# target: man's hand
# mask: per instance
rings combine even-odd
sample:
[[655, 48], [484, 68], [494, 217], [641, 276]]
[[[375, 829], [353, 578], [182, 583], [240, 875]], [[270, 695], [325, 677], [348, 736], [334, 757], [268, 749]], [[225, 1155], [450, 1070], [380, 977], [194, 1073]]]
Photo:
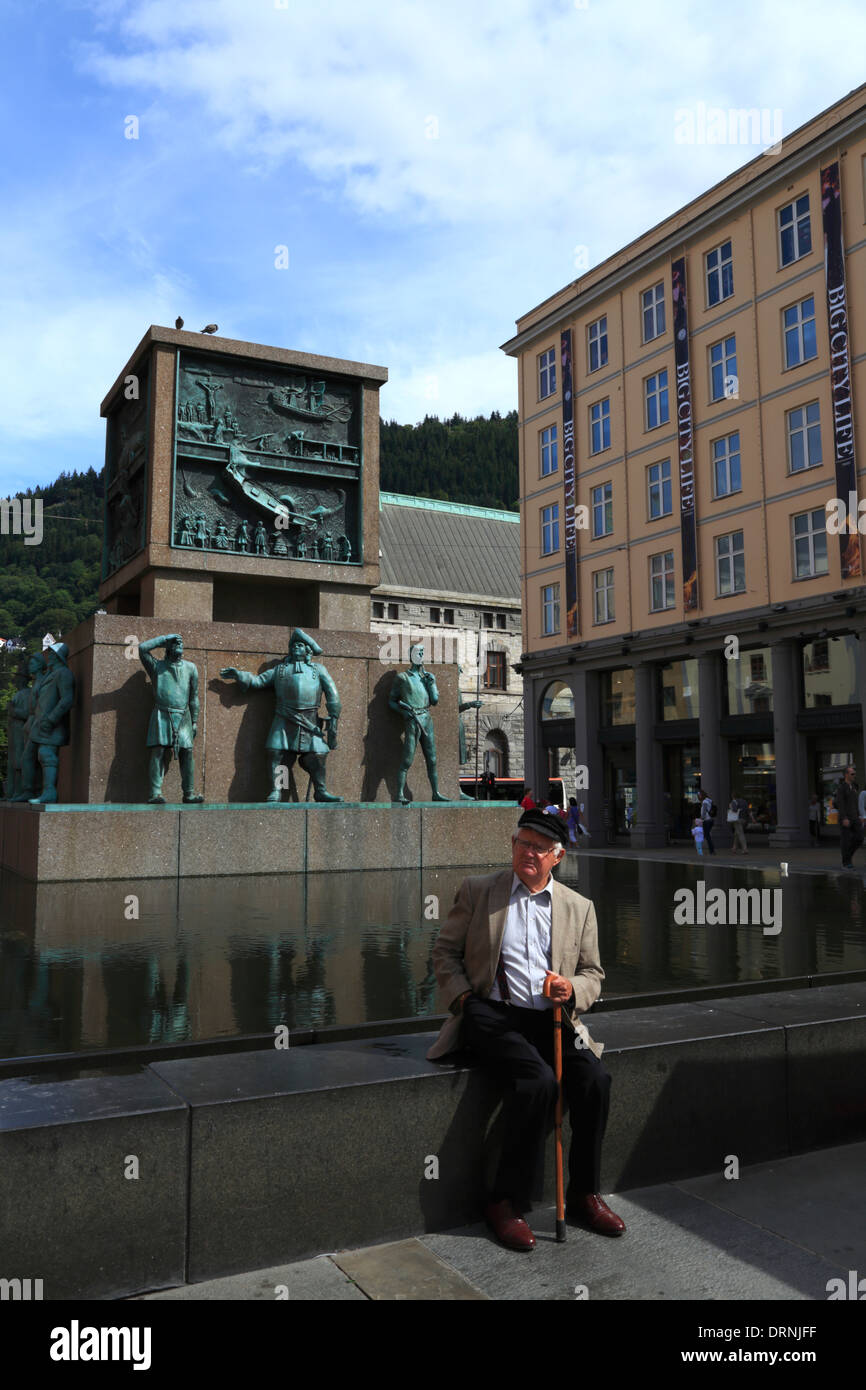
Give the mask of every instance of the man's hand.
[[555, 1003], [566, 1004], [571, 998], [573, 991], [571, 981], [553, 972], [548, 972], [544, 982], [543, 993]]
[[197, 730], [198, 726], [197, 723], [192, 723], [192, 736], [193, 740], [197, 737]]
[[236, 668], [229, 667], [227, 668], [222, 668], [219, 673], [221, 678], [228, 680], [237, 680], [239, 674]]

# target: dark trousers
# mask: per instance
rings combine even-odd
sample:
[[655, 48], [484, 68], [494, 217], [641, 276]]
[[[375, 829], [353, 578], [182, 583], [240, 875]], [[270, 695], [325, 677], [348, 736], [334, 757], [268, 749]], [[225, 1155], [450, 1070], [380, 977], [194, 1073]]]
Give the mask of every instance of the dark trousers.
[[[557, 1087], [553, 1066], [553, 1034], [552, 1011], [527, 1009], [470, 996], [464, 1004], [464, 1041], [504, 1091], [504, 1133], [502, 1153], [490, 1201], [510, 1198], [519, 1209], [529, 1209], [534, 1176], [557, 1096]], [[563, 1088], [571, 1123], [572, 1136], [569, 1156], [566, 1201], [600, 1189], [601, 1148], [607, 1121], [611, 1080], [609, 1072], [588, 1048], [574, 1048], [572, 1029], [563, 1024]]]
[[863, 837], [859, 820], [849, 822], [849, 826], [840, 825], [841, 851], [843, 866], [851, 864], [853, 853], [859, 848], [863, 841]]
[[714, 824], [713, 820], [710, 818], [702, 821], [704, 836], [704, 840], [707, 846], [709, 854], [714, 855], [715, 851], [712, 839], [712, 831]]

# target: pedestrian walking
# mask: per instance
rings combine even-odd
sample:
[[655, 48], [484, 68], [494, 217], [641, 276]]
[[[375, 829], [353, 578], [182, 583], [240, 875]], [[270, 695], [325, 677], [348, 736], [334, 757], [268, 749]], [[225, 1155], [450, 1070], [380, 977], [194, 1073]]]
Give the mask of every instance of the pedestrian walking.
[[855, 775], [856, 770], [853, 764], [848, 764], [843, 779], [837, 786], [835, 794], [835, 804], [839, 814], [842, 867], [846, 869], [853, 869], [852, 857], [863, 841], [863, 831], [861, 827], [859, 812], [859, 800]]
[[715, 806], [706, 790], [702, 789], [701, 793], [702, 798], [700, 810], [700, 815], [703, 831], [703, 837], [710, 855], [714, 855], [715, 851], [712, 839], [712, 832], [716, 810]]
[[741, 817], [740, 809], [737, 799], [733, 798], [730, 803], [727, 814], [727, 821], [733, 837], [732, 852], [746, 855], [748, 851], [746, 845], [744, 827]]
[[[810, 834], [816, 845], [820, 842], [821, 803], [817, 795], [813, 794], [810, 801], [808, 814]], [[861, 793], [862, 798], [865, 793]]]
[[704, 831], [703, 824], [700, 816], [696, 816], [692, 828], [691, 833], [694, 838], [697, 853], [702, 856], [703, 852]]

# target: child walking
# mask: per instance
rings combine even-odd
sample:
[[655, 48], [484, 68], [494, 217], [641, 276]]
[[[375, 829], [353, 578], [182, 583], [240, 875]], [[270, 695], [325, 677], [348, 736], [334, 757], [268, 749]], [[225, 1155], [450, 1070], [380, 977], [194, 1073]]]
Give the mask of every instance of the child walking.
[[702, 855], [703, 850], [704, 830], [700, 816], [695, 818], [691, 832], [694, 838], [697, 851], [699, 855]]

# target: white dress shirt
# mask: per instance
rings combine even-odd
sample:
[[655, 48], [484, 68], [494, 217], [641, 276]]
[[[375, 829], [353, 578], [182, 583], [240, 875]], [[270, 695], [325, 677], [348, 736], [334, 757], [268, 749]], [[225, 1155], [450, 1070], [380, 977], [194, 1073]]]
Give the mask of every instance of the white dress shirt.
[[[542, 993], [545, 976], [551, 970], [551, 931], [552, 909], [551, 878], [545, 887], [532, 894], [514, 872], [500, 956], [513, 1006], [542, 1010], [553, 1006]], [[503, 1000], [498, 983], [495, 979], [489, 998], [496, 1001]]]

